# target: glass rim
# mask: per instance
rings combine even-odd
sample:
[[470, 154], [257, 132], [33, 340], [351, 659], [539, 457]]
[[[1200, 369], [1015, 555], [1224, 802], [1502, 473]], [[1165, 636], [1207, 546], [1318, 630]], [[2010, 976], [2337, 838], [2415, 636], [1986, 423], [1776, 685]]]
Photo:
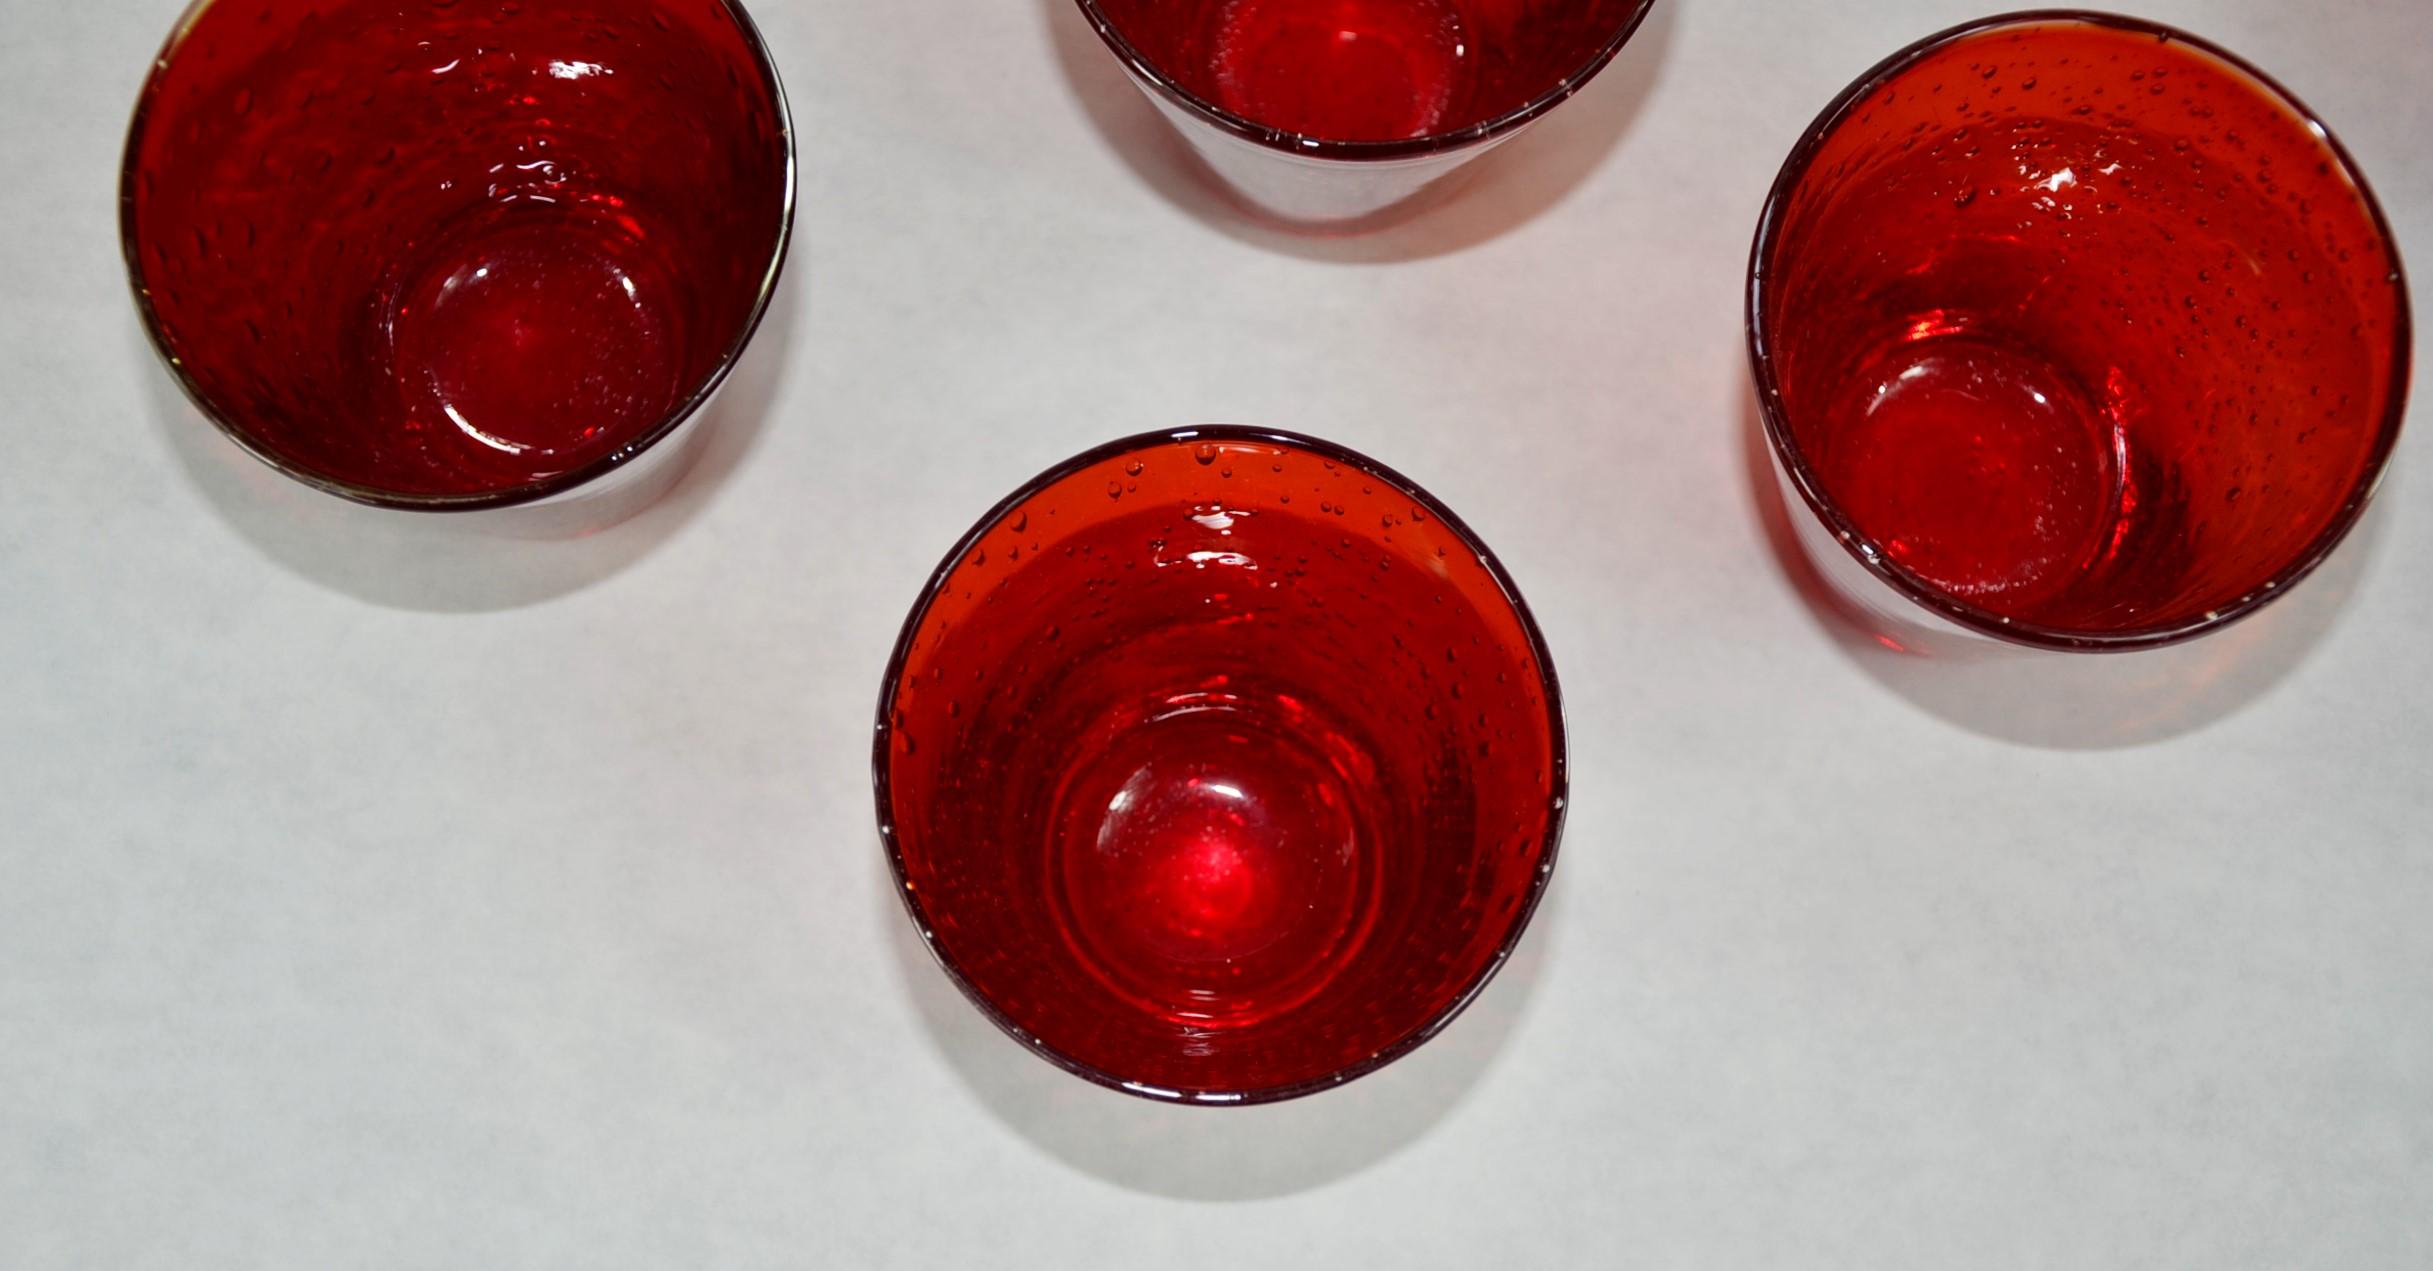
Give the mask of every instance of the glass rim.
[[[2042, 8], [1979, 18], [1921, 38], [1880, 61], [1841, 91], [1800, 135], [1769, 191], [1750, 255], [1744, 323], [1761, 417], [1774, 458], [1807, 505], [1853, 560], [1905, 598], [1948, 622], [2009, 643], [2064, 651], [2125, 651], [2173, 644], [2214, 631], [2251, 615], [2319, 567], [2355, 527], [2384, 477], [2404, 421], [2413, 355], [2411, 305], [2398, 243], [2383, 208], [2355, 159], [2315, 111], [2273, 77], [2231, 50], [2167, 24], [2110, 12]], [[2384, 247], [2397, 297], [2388, 339], [2393, 349], [2385, 408], [2365, 463], [2333, 518], [2291, 560], [2233, 600], [2184, 621], [2113, 631], [2094, 631], [2017, 621], [1950, 595], [1882, 552], [1864, 550], [1873, 544], [1827, 493], [1791, 434], [1767, 337], [1767, 256], [1780, 237], [1789, 202], [1825, 143], [1861, 103], [1925, 57], [1961, 40], [2007, 28], [2068, 23], [2104, 27], [2189, 46], [2237, 74], [2315, 137], [2322, 153], [2352, 190]]]
[[[933, 960], [972, 1005], [1023, 1049], [1092, 1084], [1159, 1103], [1189, 1106], [1247, 1106], [1280, 1102], [1335, 1088], [1385, 1067], [1437, 1036], [1478, 998], [1515, 951], [1553, 878], [1568, 804], [1569, 782], [1567, 736], [1559, 682], [1543, 635], [1522, 595], [1498, 558], [1466, 523], [1417, 482], [1349, 447], [1287, 430], [1241, 425], [1200, 425], [1139, 433], [1103, 443], [1047, 468], [998, 501], [961, 535], [926, 581], [894, 644], [880, 692], [872, 752], [873, 785], [880, 833], [897, 895]], [[991, 531], [1028, 499], [1094, 466], [1123, 456], [1195, 441], [1239, 441], [1280, 445], [1365, 474], [1405, 495], [1442, 523], [1481, 562], [1526, 637], [1542, 691], [1551, 769], [1539, 866], [1494, 951], [1443, 1009], [1393, 1043], [1365, 1058], [1311, 1078], [1266, 1087], [1176, 1089], [1146, 1085], [1074, 1057], [1024, 1030], [971, 981], [938, 942], [921, 898], [912, 889], [897, 836], [892, 791], [892, 718], [902, 674], [922, 625], [952, 574]]]
[[734, 21], [766, 84], [775, 111], [783, 156], [779, 221], [766, 268], [746, 319], [714, 365], [687, 396], [626, 444], [564, 472], [503, 489], [465, 494], [419, 494], [366, 485], [315, 472], [289, 460], [240, 429], [200, 391], [161, 334], [159, 316], [143, 283], [139, 239], [134, 217], [139, 149], [146, 136], [160, 82], [182, 44], [217, 0], [192, 0], [161, 47], [139, 91], [124, 145], [118, 196], [120, 245], [129, 287], [151, 347], [187, 399], [220, 432], [261, 463], [304, 485], [359, 504], [387, 509], [423, 512], [475, 512], [535, 503], [589, 484], [621, 468], [673, 435], [700, 413], [722, 386], [757, 333], [771, 303], [790, 251], [797, 206], [798, 152], [789, 99], [764, 38], [740, 0], [717, 0]]
[[1610, 63], [1642, 24], [1657, 0], [1639, 0], [1611, 37], [1579, 67], [1556, 81], [1549, 89], [1510, 111], [1461, 128], [1404, 139], [1352, 141], [1322, 138], [1265, 125], [1216, 104], [1182, 86], [1119, 31], [1104, 10], [1103, 0], [1075, 0], [1091, 27], [1138, 81], [1199, 119], [1231, 135], [1270, 150], [1306, 158], [1354, 162], [1375, 162], [1428, 156], [1504, 137], [1570, 98]]

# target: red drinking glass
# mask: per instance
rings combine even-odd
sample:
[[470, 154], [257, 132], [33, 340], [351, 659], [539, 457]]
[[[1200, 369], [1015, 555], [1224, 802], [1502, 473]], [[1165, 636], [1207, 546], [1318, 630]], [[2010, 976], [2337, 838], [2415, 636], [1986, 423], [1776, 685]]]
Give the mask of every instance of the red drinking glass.
[[728, 0], [200, 0], [169, 38], [139, 99], [128, 143], [121, 197], [122, 238], [138, 303], [158, 348], [195, 403], [231, 438], [281, 471], [331, 493], [383, 506], [455, 511], [544, 500], [635, 463], [701, 408], [748, 341], [774, 287], [789, 234], [794, 186], [791, 129], [779, 81], [747, 16]]
[[1013, 1037], [1075, 1074], [1149, 1098], [1204, 1104], [1262, 1103], [1330, 1087], [1386, 1064], [1438, 1032], [1480, 990], [1517, 941], [1552, 871], [1566, 787], [1557, 684], [1538, 631], [1505, 572], [1454, 516], [1417, 486], [1368, 459], [1309, 437], [1240, 428], [1199, 428], [1121, 440], [1056, 466], [995, 507], [948, 555], [908, 620], [886, 676], [874, 760], [881, 828], [911, 916], [951, 978]]
[[1610, 61], [1642, 22], [1654, 0], [1076, 0], [1087, 18], [1153, 102], [1209, 165], [1249, 202], [1286, 220], [1317, 223], [1356, 220], [1391, 206], [1511, 137], [1568, 98]]
[[2410, 317], [2402, 270], [2387, 223], [2352, 159], [2299, 101], [2234, 55], [2167, 27], [2110, 16], [2043, 11], [1976, 22], [1918, 42], [1868, 73], [1826, 110], [1793, 151], [1767, 205], [1753, 250], [1748, 325], [1761, 408], [1782, 480], [1816, 515], [1796, 520], [1814, 561], [1903, 645], [1958, 633], [2059, 649], [2124, 649], [2184, 640], [2250, 613], [2312, 570], [2356, 522], [2400, 431], [2408, 379]]

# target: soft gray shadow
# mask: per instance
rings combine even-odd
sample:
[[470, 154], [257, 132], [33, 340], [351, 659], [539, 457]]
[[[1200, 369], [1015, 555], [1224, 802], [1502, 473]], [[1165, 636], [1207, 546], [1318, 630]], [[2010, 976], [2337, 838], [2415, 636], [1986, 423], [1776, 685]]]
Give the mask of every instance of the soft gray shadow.
[[523, 607], [580, 589], [632, 565], [664, 541], [708, 504], [760, 437], [781, 382], [800, 305], [800, 269], [784, 275], [758, 332], [708, 409], [660, 447], [683, 447], [684, 453], [646, 457], [659, 467], [630, 488], [565, 508], [555, 505], [463, 514], [412, 513], [367, 507], [313, 490], [274, 471], [231, 442], [188, 400], [137, 324], [130, 323], [152, 422], [205, 502], [239, 535], [278, 564], [322, 586], [386, 607], [431, 612], [483, 612]]
[[[2309, 577], [2251, 616], [2217, 632], [2173, 646], [2118, 654], [2058, 653], [1993, 644], [1966, 658], [1922, 655], [1887, 647], [1869, 616], [1840, 596], [1803, 553], [1790, 517], [1810, 514], [1805, 506], [1789, 506], [1777, 481], [1756, 395], [1743, 390], [1741, 425], [1747, 483], [1772, 556], [1823, 632], [1861, 669], [1915, 705], [1951, 723], [1995, 739], [2058, 750], [2122, 749], [2159, 742], [2214, 724], [2259, 699], [2296, 669], [2329, 631], [2382, 537], [2384, 516], [2371, 509], [2337, 551]], [[2393, 497], [2388, 479], [2377, 502]]]
[[1405, 202], [1355, 226], [1316, 231], [1286, 225], [1240, 202], [1148, 101], [1072, 0], [1041, 0], [1054, 45], [1072, 91], [1108, 144], [1145, 184], [1204, 223], [1246, 243], [1286, 254], [1341, 263], [1384, 263], [1428, 258], [1463, 250], [1511, 231], [1555, 206], [1614, 150], [1642, 116], [1674, 36], [1674, 9], [1684, 0], [1659, 0], [1615, 59], [1575, 95], [1515, 137]]
[[1185, 1107], [1155, 1103], [1093, 1085], [1045, 1062], [1005, 1035], [965, 998], [936, 963], [893, 891], [892, 874], [881, 868], [877, 898], [906, 988], [937, 1048], [997, 1118], [1047, 1153], [1098, 1178], [1141, 1193], [1208, 1202], [1248, 1201], [1299, 1193], [1366, 1170], [1416, 1142], [1463, 1100], [1493, 1064], [1534, 995], [1562, 889], [1551, 886], [1525, 936], [1494, 981], [1444, 1032], [1396, 1062], [1345, 1086], [1284, 1103], [1240, 1108]]

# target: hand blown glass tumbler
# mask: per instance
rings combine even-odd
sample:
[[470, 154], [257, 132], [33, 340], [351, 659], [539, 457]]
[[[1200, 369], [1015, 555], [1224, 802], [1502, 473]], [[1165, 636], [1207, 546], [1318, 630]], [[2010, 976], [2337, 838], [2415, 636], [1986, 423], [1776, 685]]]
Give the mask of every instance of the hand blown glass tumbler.
[[2407, 394], [2410, 316], [2401, 268], [2386, 222], [2350, 158], [2299, 102], [2235, 56], [2178, 32], [2127, 18], [2044, 12], [1982, 21], [1922, 41], [1870, 72], [1826, 111], [1791, 154], [1762, 218], [1751, 268], [1749, 334], [1766, 431], [1811, 556], [1850, 598], [1886, 621], [1897, 644], [1975, 635], [2057, 649], [2126, 649], [2190, 638], [2256, 610], [2319, 564], [2361, 514], [2396, 440]]
[[1084, 14], [1152, 102], [1211, 167], [1248, 202], [1288, 221], [1318, 223], [1354, 221], [1398, 203], [1511, 137], [1567, 99], [1609, 62], [1645, 18], [1654, 0], [1077, 0]]
[[953, 550], [908, 621], [885, 681], [874, 762], [881, 826], [912, 918], [947, 971], [986, 1014], [1034, 1051], [1084, 1078], [1150, 1098], [1198, 1104], [1250, 1104], [1323, 1090], [1384, 1065], [1434, 1035], [1478, 992], [1515, 944], [1551, 873], [1564, 803], [1564, 749], [1556, 685], [1541, 639], [1509, 579], [1459, 520], [1410, 482], [1358, 455], [1312, 439], [1248, 429], [1202, 428], [1123, 440], [1057, 466], [999, 505]]
[[728, 0], [202, 0], [171, 35], [142, 93], [127, 146], [121, 224], [133, 285], [154, 341], [191, 397], [230, 437], [283, 472], [339, 496], [401, 508], [453, 510], [538, 501], [630, 465], [700, 408], [751, 336], [782, 264], [794, 192], [791, 132], [779, 84], [748, 18]]

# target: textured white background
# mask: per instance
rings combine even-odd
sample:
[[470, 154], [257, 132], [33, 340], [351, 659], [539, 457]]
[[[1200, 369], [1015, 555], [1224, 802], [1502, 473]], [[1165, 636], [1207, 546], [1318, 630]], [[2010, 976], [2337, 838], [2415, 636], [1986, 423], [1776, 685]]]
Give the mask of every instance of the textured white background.
[[[1668, 0], [1604, 77], [1422, 218], [1344, 243], [1272, 237], [1213, 200], [1065, 0], [760, 0], [803, 138], [799, 248], [702, 467], [641, 519], [582, 542], [468, 542], [399, 530], [280, 483], [207, 431], [156, 370], [123, 287], [112, 202], [124, 119], [175, 0], [0, 1], [0, 1264], [1, 1268], [1138, 1267], [2227, 1268], [2421, 1271], [2433, 1263], [2433, 490], [2412, 435], [2378, 506], [2331, 567], [2260, 620], [2174, 653], [1961, 671], [1879, 655], [1812, 611], [1774, 554], [1753, 476], [1739, 298], [1749, 231], [1784, 150], [1820, 106], [1882, 54], [1982, 9], [1970, 0]], [[997, 1037], [927, 963], [883, 882], [866, 770], [869, 717], [887, 649], [928, 568], [976, 513], [1038, 468], [1114, 434], [1203, 420], [1266, 423], [1337, 437], [1427, 482], [1500, 551], [1538, 611], [1568, 689], [1577, 791], [1557, 884], [1512, 969], [1439, 1043], [1333, 1096], [1229, 1115], [1151, 1107], [1070, 1080]], [[2421, 277], [2433, 276], [2433, 11], [2421, 0], [2140, 2], [2261, 62], [2324, 112], [2376, 182]]]

